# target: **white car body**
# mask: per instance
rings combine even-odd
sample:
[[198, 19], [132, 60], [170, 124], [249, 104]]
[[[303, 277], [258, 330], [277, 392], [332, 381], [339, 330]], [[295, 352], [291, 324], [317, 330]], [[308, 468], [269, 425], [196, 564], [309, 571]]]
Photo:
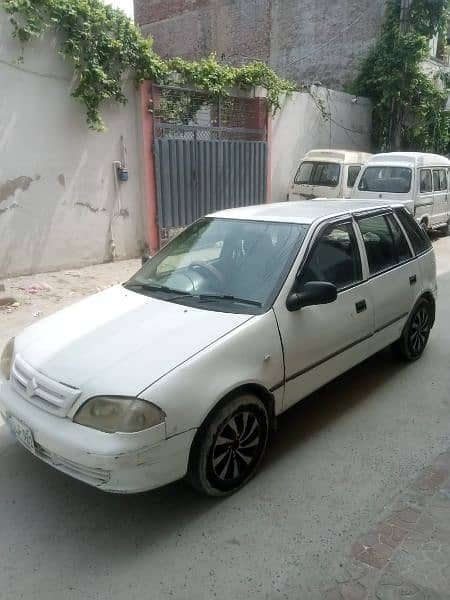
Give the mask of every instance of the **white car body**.
[[[192, 442], [199, 428], [217, 404], [232, 391], [249, 389], [271, 401], [275, 417], [318, 388], [399, 338], [416, 301], [425, 295], [434, 303], [436, 295], [436, 270], [433, 250], [429, 248], [416, 256], [412, 245], [410, 259], [376, 276], [370, 275], [363, 239], [354, 220], [357, 215], [392, 212], [392, 207], [381, 203], [333, 200], [262, 205], [215, 213], [214, 218], [269, 222], [303, 223], [310, 227], [275, 301], [261, 315], [212, 311], [144, 296], [118, 285], [75, 304], [31, 326], [16, 338], [10, 380], [0, 376], [0, 412], [21, 441], [41, 459], [67, 474], [107, 491], [129, 493], [152, 489], [181, 478], [186, 474]], [[344, 221], [355, 228], [363, 273], [360, 283], [340, 292], [335, 303], [288, 312], [286, 303], [297, 274], [325, 225]], [[165, 411], [165, 422], [136, 433], [107, 433], [75, 423], [72, 418], [89, 398], [106, 395], [132, 396], [151, 402]], [[361, 313], [356, 308], [362, 301], [365, 306]]]
[[[450, 206], [449, 202], [450, 186], [449, 175], [450, 161], [444, 156], [426, 153], [404, 152], [393, 152], [374, 155], [367, 163], [361, 171], [353, 189], [352, 196], [356, 199], [380, 200], [403, 203], [415, 217], [417, 221], [427, 229], [435, 229], [447, 226], [450, 218]], [[394, 186], [390, 186], [388, 176], [377, 180], [378, 185], [376, 191], [367, 190], [363, 184], [368, 169], [379, 168], [380, 175], [387, 173], [393, 168], [407, 170], [410, 174], [410, 182], [404, 188], [394, 192]], [[396, 185], [395, 177], [390, 179]]]
[[[318, 198], [350, 198], [355, 180], [362, 166], [371, 158], [372, 154], [363, 152], [342, 150], [324, 149], [316, 149], [308, 152], [302, 159], [291, 184], [288, 196], [289, 200], [296, 201], [301, 199], [308, 200]], [[325, 185], [315, 182], [312, 172], [310, 181], [306, 182], [299, 182], [298, 179], [303, 163], [309, 163], [312, 165], [329, 165], [335, 169], [337, 174], [336, 181], [331, 185]]]

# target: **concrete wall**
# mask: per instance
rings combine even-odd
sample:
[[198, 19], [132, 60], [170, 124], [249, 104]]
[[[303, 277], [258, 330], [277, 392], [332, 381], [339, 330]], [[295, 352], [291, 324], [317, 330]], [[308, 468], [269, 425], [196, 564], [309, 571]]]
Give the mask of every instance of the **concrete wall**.
[[[293, 177], [304, 154], [312, 149], [328, 148], [367, 151], [371, 152], [371, 104], [367, 99], [359, 98], [355, 100], [353, 96], [340, 92], [331, 91], [323, 88], [313, 88], [313, 96], [307, 93], [297, 93], [284, 99], [281, 110], [272, 120], [271, 134], [272, 138], [271, 160], [272, 188], [271, 201], [285, 201]], [[326, 109], [331, 115], [331, 120], [325, 121], [317, 105], [317, 99], [321, 99]]]
[[[57, 54], [55, 38], [47, 37], [25, 48], [23, 65], [16, 63], [22, 49], [10, 36], [10, 27], [4, 12], [0, 11], [0, 278], [10, 275], [31, 273], [105, 261], [111, 256], [111, 228], [118, 258], [132, 257], [139, 254], [145, 242], [144, 208], [140, 172], [141, 148], [138, 141], [140, 129], [137, 93], [132, 85], [128, 85], [129, 104], [125, 107], [110, 104], [103, 113], [108, 130], [105, 134], [88, 131], [82, 104], [70, 96], [73, 85], [72, 70]], [[120, 159], [120, 139], [122, 135], [128, 152], [129, 181], [120, 185], [121, 213], [112, 162]]]
[[154, 37], [156, 50], [166, 56], [180, 55], [187, 58], [199, 58], [216, 50], [218, 57], [236, 65], [254, 59], [265, 60], [281, 74], [301, 82], [314, 83], [319, 81], [328, 88], [339, 89], [345, 83], [353, 79], [363, 58], [378, 36], [387, 0], [279, 0], [170, 0], [135, 0], [135, 20], [142, 26], [143, 32]]

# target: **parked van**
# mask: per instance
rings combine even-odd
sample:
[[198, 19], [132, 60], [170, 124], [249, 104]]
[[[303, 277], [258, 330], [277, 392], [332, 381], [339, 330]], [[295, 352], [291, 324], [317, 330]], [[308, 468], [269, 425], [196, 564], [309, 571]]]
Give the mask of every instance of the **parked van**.
[[323, 150], [312, 150], [305, 155], [300, 164], [290, 188], [289, 195], [289, 200], [324, 198], [350, 198], [352, 189], [363, 165], [373, 156], [367, 153], [351, 151], [325, 149]]
[[427, 153], [394, 152], [374, 155], [365, 166], [359, 175], [352, 193], [352, 198], [363, 199], [377, 199], [402, 202], [412, 212], [418, 223], [428, 230], [442, 228], [448, 229], [450, 216], [449, 201], [449, 174], [450, 162], [446, 157]]

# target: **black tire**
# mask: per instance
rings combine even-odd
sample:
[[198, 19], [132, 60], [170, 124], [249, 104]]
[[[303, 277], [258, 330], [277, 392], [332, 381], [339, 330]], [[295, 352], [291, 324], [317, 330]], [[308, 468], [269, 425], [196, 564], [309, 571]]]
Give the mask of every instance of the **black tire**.
[[410, 362], [417, 360], [421, 357], [427, 344], [433, 323], [433, 310], [429, 301], [423, 297], [416, 305], [407, 322], [400, 339], [392, 345], [392, 349], [398, 357]]
[[198, 491], [209, 496], [224, 496], [232, 494], [247, 483], [255, 473], [265, 454], [269, 436], [269, 414], [264, 404], [256, 395], [244, 394], [235, 397], [218, 407], [208, 418], [197, 434], [192, 447], [187, 478], [190, 484]]

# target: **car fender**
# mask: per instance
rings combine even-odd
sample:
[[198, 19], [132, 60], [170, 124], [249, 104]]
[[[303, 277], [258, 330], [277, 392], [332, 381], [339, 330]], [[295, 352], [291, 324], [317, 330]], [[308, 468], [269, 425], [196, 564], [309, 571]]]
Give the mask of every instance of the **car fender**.
[[282, 411], [284, 384], [284, 366], [282, 346], [274, 312], [271, 310], [262, 315], [257, 315], [187, 361], [140, 393], [140, 397], [156, 404], [166, 413], [166, 431], [168, 437], [199, 427], [217, 404], [226, 396], [238, 388], [247, 385], [258, 385], [273, 394], [275, 404], [274, 408], [275, 414]]

